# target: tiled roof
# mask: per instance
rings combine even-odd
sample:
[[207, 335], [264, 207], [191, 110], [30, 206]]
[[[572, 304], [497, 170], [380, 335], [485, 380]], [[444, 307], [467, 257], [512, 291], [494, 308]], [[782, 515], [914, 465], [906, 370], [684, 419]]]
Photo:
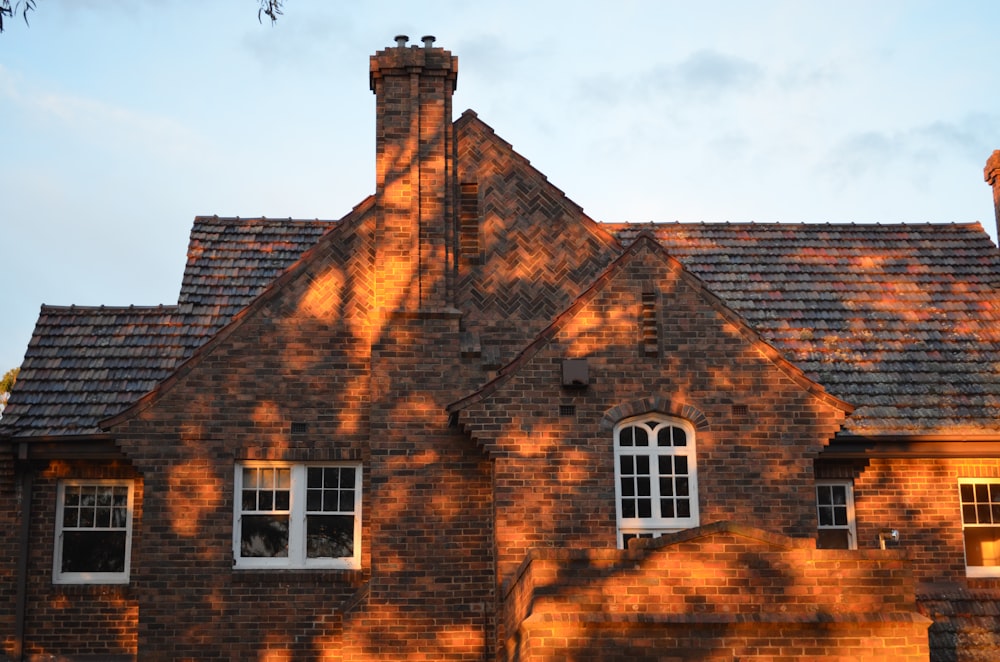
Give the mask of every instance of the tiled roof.
[[192, 231], [178, 305], [142, 308], [43, 307], [21, 367], [17, 384], [3, 416], [1, 432], [19, 436], [32, 436], [90, 434], [98, 432], [97, 422], [120, 412], [158, 384], [317, 241], [336, 221], [315, 220], [222, 218], [196, 217]]
[[661, 244], [752, 326], [760, 335], [832, 394], [857, 406], [845, 429], [848, 433], [918, 435], [984, 434], [1000, 432], [1000, 305], [995, 287], [1000, 281], [1000, 254], [978, 224], [855, 225], [771, 224], [609, 224], [605, 226], [627, 245], [642, 231], [652, 232]]
[[203, 325], [210, 332], [222, 326], [251, 301], [269, 284], [319, 239], [337, 222], [326, 220], [264, 219], [219, 218], [213, 217], [196, 217], [190, 240], [187, 261], [178, 302], [181, 311], [189, 316], [189, 323]]
[[150, 308], [68, 307], [43, 306], [11, 400], [4, 413], [3, 424], [20, 435], [30, 436], [86, 434], [96, 432], [97, 421], [126, 407], [168, 375], [172, 369], [199, 341], [188, 333], [175, 306]]
[[[647, 231], [780, 352], [833, 395], [856, 406], [844, 432], [862, 435], [960, 435], [1000, 434], [1000, 306], [993, 286], [1000, 278], [1000, 254], [978, 224], [949, 225], [675, 224], [604, 224], [625, 246]], [[43, 308], [1, 428], [5, 434], [35, 436], [97, 432], [97, 421], [119, 412], [158, 383], [304, 253], [337, 222], [200, 217], [195, 220], [178, 306], [151, 308]]]

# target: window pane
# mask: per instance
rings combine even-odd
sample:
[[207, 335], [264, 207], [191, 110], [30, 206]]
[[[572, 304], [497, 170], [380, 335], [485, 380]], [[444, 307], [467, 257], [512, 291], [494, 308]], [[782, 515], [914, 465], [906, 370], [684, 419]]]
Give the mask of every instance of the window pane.
[[631, 475], [635, 474], [634, 469], [633, 456], [624, 455], [620, 457], [620, 467], [622, 475]]
[[242, 494], [242, 510], [247, 511], [257, 510], [256, 492], [252, 490], [243, 489]]
[[95, 513], [93, 507], [81, 508], [79, 522], [79, 526], [83, 528], [93, 528], [95, 521]]
[[640, 475], [649, 475], [650, 471], [650, 464], [648, 456], [635, 456], [636, 473]]
[[673, 445], [679, 447], [683, 447], [687, 445], [687, 436], [685, 431], [681, 428], [674, 427], [672, 430], [673, 441]]
[[637, 487], [637, 491], [638, 495], [643, 497], [651, 495], [651, 490], [650, 479], [647, 477], [640, 477], [636, 479]]
[[833, 509], [829, 507], [818, 507], [819, 523], [820, 526], [833, 526]]
[[645, 428], [636, 427], [631, 429], [635, 430], [634, 431], [634, 444], [637, 446], [648, 446], [649, 444], [648, 434]]
[[679, 498], [676, 501], [677, 518], [678, 517], [686, 518], [691, 516], [690, 499], [684, 498]]
[[64, 531], [62, 541], [62, 555], [61, 572], [125, 572], [125, 551], [126, 533], [122, 531]]
[[668, 427], [664, 427], [658, 430], [657, 437], [657, 445], [661, 447], [668, 447], [672, 446], [671, 433], [672, 428]]
[[663, 497], [669, 497], [674, 495], [673, 488], [673, 479], [668, 476], [659, 478], [660, 495]]
[[340, 499], [339, 510], [342, 512], [353, 512], [354, 508], [355, 495], [353, 490], [342, 490], [340, 493]]
[[969, 484], [961, 484], [960, 487], [961, 502], [970, 502], [974, 501], [974, 494], [973, 485]]
[[619, 446], [634, 446], [633, 436], [633, 432], [634, 428], [628, 427], [621, 430], [619, 436]]
[[652, 516], [652, 510], [651, 512], [652, 503], [651, 499], [647, 498], [638, 499], [638, 517], [643, 518], [648, 518]]
[[274, 493], [274, 506], [275, 510], [281, 510], [285, 511], [289, 510], [290, 504], [290, 491], [286, 490], [279, 490]]
[[633, 479], [624, 477], [620, 479], [621, 487], [621, 493], [623, 497], [630, 497], [635, 495], [634, 484]]
[[980, 502], [984, 502], [989, 500], [988, 496], [989, 492], [988, 485], [984, 483], [979, 483], [974, 485], [975, 500]]
[[660, 500], [661, 508], [661, 517], [667, 518], [671, 518], [676, 516], [674, 510], [674, 499], [665, 498]]
[[832, 504], [832, 486], [826, 485], [817, 485], [817, 503], [821, 505], [828, 505]]
[[273, 500], [274, 493], [271, 491], [262, 491], [258, 493], [258, 510], [265, 511], [274, 510], [274, 498]]
[[340, 558], [353, 556], [354, 517], [350, 515], [308, 515], [307, 520], [307, 558]]
[[323, 499], [323, 493], [322, 489], [310, 489], [307, 490], [307, 501], [306, 508], [310, 511], [317, 511], [322, 509]]
[[674, 456], [674, 473], [681, 475], [688, 475], [688, 458], [684, 456]]
[[243, 515], [241, 519], [241, 556], [248, 557], [287, 557], [288, 553], [289, 534], [288, 517], [277, 515]]
[[341, 468], [339, 475], [340, 484], [341, 488], [352, 489], [356, 487], [356, 469], [352, 467], [347, 468]]
[[689, 480], [685, 477], [678, 477], [676, 480], [676, 494], [679, 496], [689, 496]]
[[976, 511], [976, 507], [972, 504], [966, 504], [962, 506], [963, 522], [967, 524], [972, 524], [977, 523]]
[[659, 474], [668, 476], [673, 474], [673, 468], [672, 457], [668, 455], [662, 455], [658, 457], [658, 466]]
[[834, 524], [837, 526], [847, 526], [847, 507], [836, 507], [834, 510]]
[[1000, 566], [1000, 527], [971, 527], [964, 530], [965, 537], [966, 561], [968, 566]]
[[979, 523], [987, 524], [991, 523], [991, 507], [987, 504], [979, 504], [977, 507], [977, 515]]
[[847, 501], [846, 487], [841, 485], [837, 486], [831, 486], [832, 498], [832, 502], [837, 505], [846, 505]]
[[314, 488], [321, 488], [323, 485], [323, 469], [318, 467], [309, 467], [307, 473], [307, 487], [311, 489]]
[[79, 520], [79, 509], [72, 507], [65, 507], [63, 513], [63, 527], [70, 527], [74, 528], [78, 526]]
[[622, 501], [622, 516], [625, 518], [632, 518], [636, 517], [635, 499], [627, 499]]

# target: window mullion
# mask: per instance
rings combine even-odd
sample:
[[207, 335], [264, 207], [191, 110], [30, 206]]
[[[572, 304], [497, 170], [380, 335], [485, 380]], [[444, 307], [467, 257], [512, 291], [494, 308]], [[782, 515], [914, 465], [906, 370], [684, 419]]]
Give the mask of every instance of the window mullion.
[[304, 540], [305, 540], [306, 498], [306, 465], [292, 465], [290, 476], [291, 483], [289, 513], [289, 562], [300, 567], [305, 564], [306, 554]]
[[663, 519], [661, 505], [661, 499], [660, 482], [664, 476], [660, 471], [660, 450], [656, 443], [656, 435], [655, 431], [650, 434], [649, 460], [650, 464], [650, 476], [651, 488], [650, 492], [652, 501], [652, 513], [654, 521], [662, 522]]

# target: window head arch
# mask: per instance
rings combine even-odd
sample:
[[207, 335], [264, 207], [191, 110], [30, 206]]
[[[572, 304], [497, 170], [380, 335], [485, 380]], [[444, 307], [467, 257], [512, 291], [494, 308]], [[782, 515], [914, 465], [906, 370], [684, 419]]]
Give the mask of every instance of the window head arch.
[[699, 525], [695, 430], [686, 420], [656, 415], [625, 420], [614, 427], [614, 441], [618, 546], [624, 548], [631, 537], [650, 538]]

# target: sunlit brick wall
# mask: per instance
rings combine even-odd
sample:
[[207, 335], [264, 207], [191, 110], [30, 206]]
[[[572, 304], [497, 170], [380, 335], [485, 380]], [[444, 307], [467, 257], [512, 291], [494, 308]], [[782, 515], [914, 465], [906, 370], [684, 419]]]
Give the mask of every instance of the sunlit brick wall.
[[[518, 368], [516, 376], [460, 415], [463, 426], [495, 457], [498, 558], [501, 581], [507, 578], [532, 547], [616, 547], [613, 425], [631, 416], [657, 412], [688, 420], [695, 428], [701, 522], [729, 521], [754, 522], [764, 528], [795, 537], [815, 537], [813, 459], [843, 420], [843, 411], [812, 392], [796, 373], [767, 358], [766, 349], [746, 334], [674, 266], [665, 266], [664, 257], [650, 248], [633, 256], [600, 290], [569, 313], [550, 341]], [[659, 356], [647, 357], [643, 338], [642, 293], [656, 283]], [[561, 388], [561, 361], [573, 357], [587, 357], [591, 381], [585, 390]], [[572, 415], [561, 415], [560, 405], [572, 405]]]
[[709, 526], [703, 534], [681, 534], [626, 551], [602, 550], [536, 550], [518, 574], [505, 603], [505, 628], [510, 634], [506, 649], [511, 660], [587, 659], [622, 660], [645, 656], [652, 649], [665, 659], [688, 656], [711, 660], [744, 658], [848, 660], [861, 659], [927, 660], [927, 620], [913, 612], [914, 584], [903, 553], [896, 551], [851, 552], [813, 549], [809, 541], [789, 539], [739, 525]]

